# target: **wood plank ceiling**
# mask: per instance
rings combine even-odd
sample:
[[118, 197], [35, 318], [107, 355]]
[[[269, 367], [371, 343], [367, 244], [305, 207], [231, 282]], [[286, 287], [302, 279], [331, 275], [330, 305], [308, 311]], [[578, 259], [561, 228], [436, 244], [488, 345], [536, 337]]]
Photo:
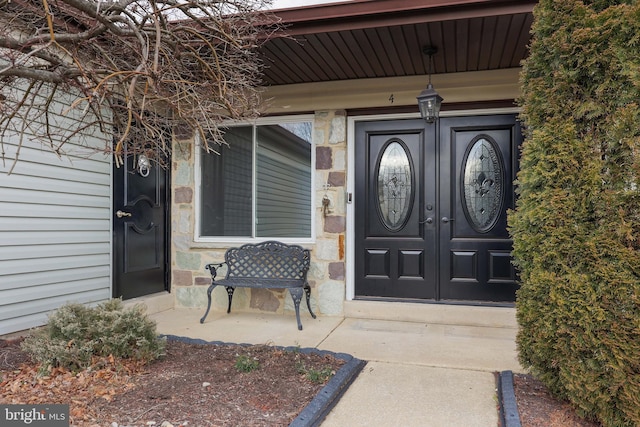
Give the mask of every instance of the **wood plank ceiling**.
[[265, 64], [264, 81], [266, 85], [279, 85], [373, 78], [427, 75], [430, 60], [423, 53], [423, 47], [430, 45], [439, 48], [433, 59], [433, 74], [489, 70], [519, 67], [521, 60], [526, 57], [533, 17], [532, 12], [535, 1], [522, 0], [510, 1], [486, 0], [361, 0], [349, 2], [274, 11], [287, 27], [284, 34], [272, 38], [263, 45], [261, 51]]

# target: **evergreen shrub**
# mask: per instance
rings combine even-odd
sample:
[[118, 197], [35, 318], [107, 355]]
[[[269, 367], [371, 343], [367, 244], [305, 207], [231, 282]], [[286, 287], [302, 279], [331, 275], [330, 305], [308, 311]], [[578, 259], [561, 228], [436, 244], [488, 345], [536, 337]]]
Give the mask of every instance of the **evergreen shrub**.
[[509, 224], [514, 243], [514, 259], [520, 273], [521, 284], [516, 303], [519, 332], [517, 340], [521, 365], [530, 369], [559, 397], [568, 399], [584, 417], [596, 419], [606, 426], [640, 426], [640, 108], [640, 1], [570, 0], [541, 0], [535, 8], [530, 54], [524, 63], [521, 78], [523, 93], [520, 101], [525, 132], [517, 184], [518, 198], [515, 211], [510, 212]]
[[73, 370], [80, 370], [89, 367], [94, 356], [112, 356], [116, 358], [130, 358], [147, 362], [154, 360], [164, 354], [165, 340], [157, 336], [155, 323], [146, 316], [143, 307], [137, 306], [125, 309], [120, 299], [114, 299], [93, 307], [74, 303], [65, 305], [51, 314], [46, 325], [32, 334], [23, 341], [22, 347], [33, 359], [41, 364], [41, 371], [45, 372], [55, 367], [62, 367]]

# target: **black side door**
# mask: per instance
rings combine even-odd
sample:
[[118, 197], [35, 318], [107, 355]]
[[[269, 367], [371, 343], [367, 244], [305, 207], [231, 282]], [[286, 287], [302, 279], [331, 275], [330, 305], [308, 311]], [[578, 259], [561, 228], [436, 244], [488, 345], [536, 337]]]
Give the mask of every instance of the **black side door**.
[[169, 208], [169, 172], [152, 162], [147, 170], [138, 168], [139, 156], [129, 155], [125, 149], [124, 164], [113, 169], [114, 191], [113, 203], [114, 263], [114, 275], [113, 297], [128, 299], [169, 290]]

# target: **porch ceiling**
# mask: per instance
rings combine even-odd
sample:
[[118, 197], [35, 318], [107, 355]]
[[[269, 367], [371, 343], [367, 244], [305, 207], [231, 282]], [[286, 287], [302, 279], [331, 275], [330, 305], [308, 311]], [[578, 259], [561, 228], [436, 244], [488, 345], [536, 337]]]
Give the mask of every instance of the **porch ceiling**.
[[286, 27], [285, 33], [271, 38], [260, 49], [265, 64], [264, 83], [269, 86], [357, 79], [426, 75], [428, 71], [428, 57], [423, 54], [423, 47], [429, 45], [437, 47], [439, 51], [434, 56], [434, 74], [492, 70], [519, 67], [522, 59], [526, 57], [533, 17], [532, 10], [537, 1], [523, 0], [355, 0], [355, 1], [273, 11]]

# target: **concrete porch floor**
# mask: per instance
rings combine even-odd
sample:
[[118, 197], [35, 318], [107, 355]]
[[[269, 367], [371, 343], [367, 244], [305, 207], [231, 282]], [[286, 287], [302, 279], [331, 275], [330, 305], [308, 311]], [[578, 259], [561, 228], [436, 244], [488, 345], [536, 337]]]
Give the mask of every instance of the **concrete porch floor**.
[[497, 398], [494, 372], [504, 370], [523, 371], [517, 362], [515, 308], [478, 307], [379, 302], [351, 301], [345, 304], [345, 317], [311, 317], [305, 308], [300, 309], [304, 330], [298, 332], [294, 315], [279, 315], [256, 313], [227, 313], [212, 311], [203, 325], [199, 321], [204, 309], [168, 309], [150, 315], [157, 323], [159, 333], [224, 342], [309, 347], [350, 354], [369, 363], [322, 423], [322, 427], [367, 426], [439, 426], [485, 427], [498, 425]]

